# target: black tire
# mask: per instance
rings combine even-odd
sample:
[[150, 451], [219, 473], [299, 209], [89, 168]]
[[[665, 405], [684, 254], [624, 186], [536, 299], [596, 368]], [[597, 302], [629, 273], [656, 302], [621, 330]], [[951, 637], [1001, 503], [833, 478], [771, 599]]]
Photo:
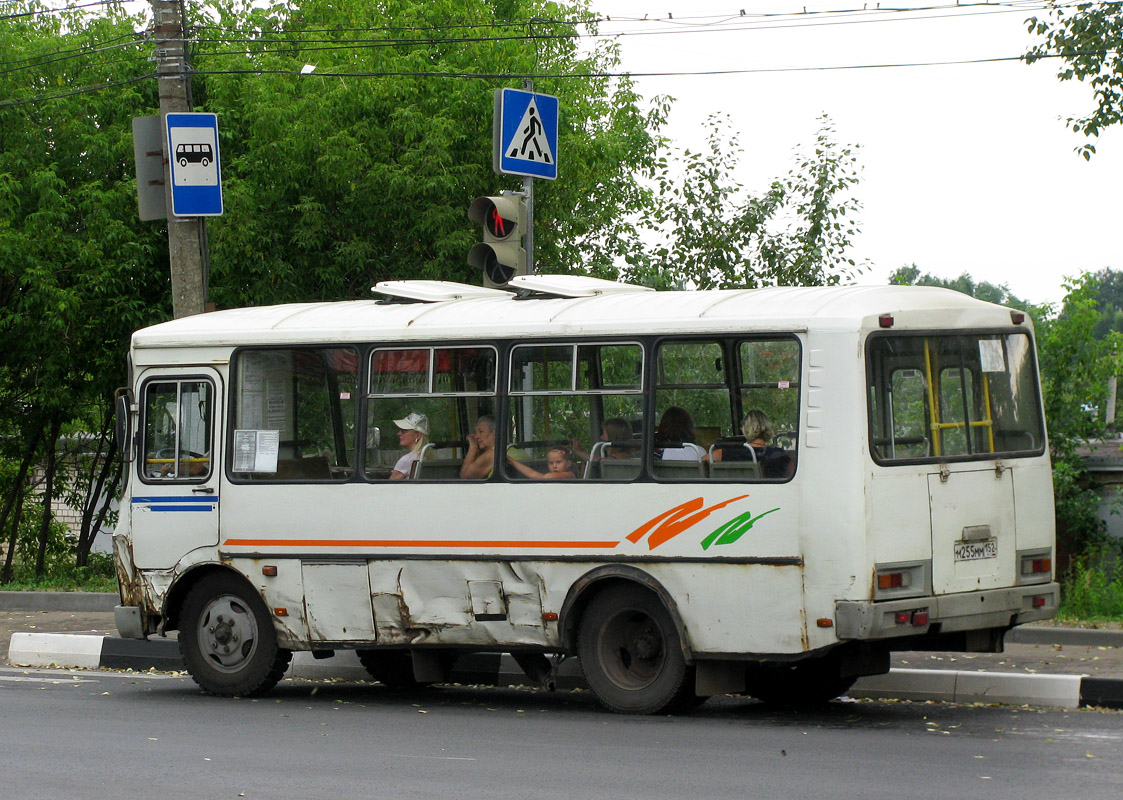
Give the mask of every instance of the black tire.
[[270, 690], [283, 676], [292, 656], [291, 651], [279, 648], [273, 622], [265, 605], [254, 589], [238, 576], [226, 572], [205, 577], [189, 591], [181, 615], [179, 635], [180, 650], [190, 676], [207, 693], [219, 696], [258, 696]]
[[399, 690], [406, 690], [420, 688], [431, 685], [431, 683], [418, 681], [414, 676], [412, 656], [408, 650], [357, 650], [356, 653], [361, 663], [373, 679], [392, 689]]
[[659, 599], [652, 593], [637, 586], [616, 586], [600, 593], [591, 601], [580, 622], [577, 645], [579, 661], [587, 683], [603, 706], [616, 713], [653, 714], [683, 710], [694, 699], [692, 673], [686, 662], [672, 617]]
[[856, 681], [857, 677], [840, 677], [837, 659], [824, 657], [795, 663], [790, 665], [775, 665], [763, 666], [750, 673], [748, 693], [769, 705], [784, 708], [810, 708], [822, 705], [844, 694]]
[[181, 167], [186, 167], [188, 162], [186, 158], [179, 158], [179, 163]]

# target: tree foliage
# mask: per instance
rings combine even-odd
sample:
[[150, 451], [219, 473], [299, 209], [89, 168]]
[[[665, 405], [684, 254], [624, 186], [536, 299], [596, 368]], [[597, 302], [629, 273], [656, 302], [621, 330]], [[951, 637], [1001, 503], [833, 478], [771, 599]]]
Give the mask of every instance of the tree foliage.
[[1043, 308], [1036, 309], [1027, 302], [1016, 297], [1005, 284], [997, 285], [986, 281], [976, 282], [966, 271], [957, 278], [947, 279], [921, 272], [918, 265], [901, 266], [889, 276], [889, 283], [896, 285], [915, 285], [932, 286], [950, 289], [960, 292], [984, 301], [1031, 311], [1046, 312]]
[[[1027, 23], [1029, 32], [1040, 39], [1026, 54], [1025, 59], [1028, 64], [1050, 57], [1059, 57], [1063, 64], [1057, 76], [1061, 81], [1077, 80], [1087, 83], [1093, 91], [1096, 107], [1085, 116], [1068, 118], [1072, 130], [1094, 140], [1105, 129], [1123, 121], [1123, 5], [1118, 2], [1080, 2], [1075, 5], [1050, 0], [1046, 15], [1028, 18]], [[1087, 141], [1076, 150], [1087, 160], [1095, 153], [1095, 145]]]
[[752, 197], [734, 177], [741, 151], [725, 117], [717, 116], [709, 119], [708, 152], [683, 151], [660, 156], [655, 179], [657, 190], [648, 226], [656, 243], [652, 254], [633, 254], [624, 272], [628, 278], [660, 287], [741, 288], [774, 285], [831, 285], [854, 276], [864, 268], [847, 253], [858, 231], [856, 217], [860, 205], [851, 193], [859, 181], [856, 147], [837, 144], [830, 119], [823, 116], [812, 153], [797, 149], [797, 166], [759, 195]]
[[[646, 197], [638, 179], [653, 167], [666, 108], [662, 99], [645, 109], [630, 80], [595, 76], [619, 71], [618, 51], [612, 42], [579, 49], [575, 22], [593, 18], [583, 2], [456, 0], [399, 0], [377, 4], [298, 0], [265, 6], [246, 2], [212, 2], [199, 7], [200, 42], [194, 55], [196, 103], [220, 115], [226, 213], [211, 229], [213, 299], [223, 306], [282, 301], [364, 297], [378, 280], [416, 278], [480, 282], [465, 258], [478, 233], [465, 214], [472, 198], [521, 188], [521, 179], [491, 173], [492, 94], [527, 74], [594, 76], [582, 79], [545, 77], [536, 79], [534, 89], [560, 97], [559, 146], [563, 180], [536, 182], [536, 256], [544, 271], [577, 272], [607, 268], [635, 239], [627, 217]], [[317, 68], [311, 75], [297, 74], [305, 62]]]
[[[17, 466], [0, 479], [0, 534], [13, 543], [36, 466], [53, 465], [41, 486], [43, 514], [40, 554], [45, 556], [52, 500], [83, 478], [83, 466], [74, 460], [56, 459], [62, 437], [79, 429], [104, 442], [113, 388], [125, 382], [125, 352], [131, 331], [166, 317], [167, 273], [164, 239], [157, 230], [137, 220], [130, 117], [157, 102], [155, 83], [136, 81], [150, 69], [136, 30], [138, 22], [114, 7], [95, 17], [80, 12], [15, 14], [43, 10], [37, 3], [6, 4], [7, 17], [0, 24], [0, 205], [0, 373], [0, 451]], [[112, 91], [74, 94], [75, 86], [115, 86]], [[99, 462], [84, 465], [99, 474], [105, 462], [105, 450]], [[116, 44], [109, 50], [98, 51], [108, 41]]]

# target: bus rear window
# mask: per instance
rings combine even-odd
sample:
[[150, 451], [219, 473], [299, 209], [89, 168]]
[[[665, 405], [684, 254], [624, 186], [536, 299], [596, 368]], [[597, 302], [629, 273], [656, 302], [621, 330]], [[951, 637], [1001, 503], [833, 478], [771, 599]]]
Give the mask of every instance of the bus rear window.
[[878, 462], [968, 460], [1003, 455], [1029, 455], [1043, 452], [1044, 436], [1031, 338], [1026, 333], [958, 335], [884, 335], [871, 337], [868, 349], [868, 381], [871, 453]]

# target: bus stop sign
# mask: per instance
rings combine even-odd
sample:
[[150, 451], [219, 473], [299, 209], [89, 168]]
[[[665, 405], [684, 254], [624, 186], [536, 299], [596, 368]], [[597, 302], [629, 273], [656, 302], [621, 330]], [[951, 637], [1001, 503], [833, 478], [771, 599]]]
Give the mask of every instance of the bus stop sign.
[[217, 128], [217, 115], [212, 113], [185, 112], [166, 114], [167, 150], [171, 183], [171, 213], [176, 216], [217, 216], [223, 213]]
[[493, 168], [496, 173], [554, 180], [557, 176], [558, 130], [559, 99], [554, 96], [507, 88], [496, 90], [494, 102], [494, 149]]

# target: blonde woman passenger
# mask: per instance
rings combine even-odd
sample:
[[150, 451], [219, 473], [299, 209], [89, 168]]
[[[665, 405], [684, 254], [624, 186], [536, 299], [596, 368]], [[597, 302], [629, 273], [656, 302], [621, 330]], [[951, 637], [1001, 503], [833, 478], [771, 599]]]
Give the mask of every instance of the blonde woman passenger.
[[398, 435], [399, 445], [407, 449], [406, 454], [399, 458], [390, 474], [390, 480], [400, 480], [411, 478], [424, 446], [428, 443], [429, 427], [429, 422], [426, 416], [412, 411], [400, 420], [393, 420], [398, 429]]
[[[776, 433], [771, 419], [762, 410], [754, 409], [747, 412], [741, 424], [741, 429], [746, 441], [741, 445], [714, 450], [713, 461], [755, 461], [761, 465], [762, 476], [766, 478], [785, 478], [792, 473], [794, 464], [790, 455], [784, 449], [770, 445]], [[747, 450], [752, 448], [752, 454]]]

